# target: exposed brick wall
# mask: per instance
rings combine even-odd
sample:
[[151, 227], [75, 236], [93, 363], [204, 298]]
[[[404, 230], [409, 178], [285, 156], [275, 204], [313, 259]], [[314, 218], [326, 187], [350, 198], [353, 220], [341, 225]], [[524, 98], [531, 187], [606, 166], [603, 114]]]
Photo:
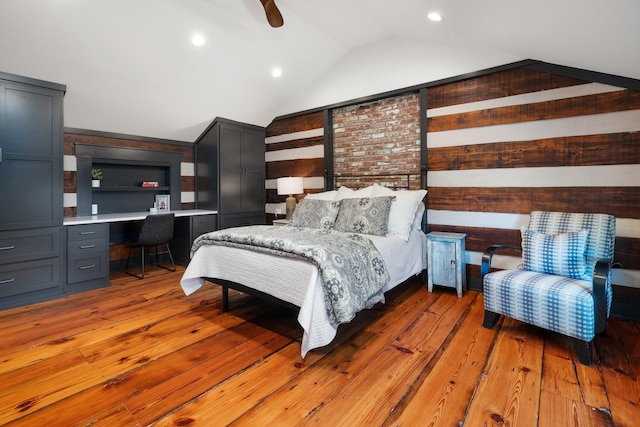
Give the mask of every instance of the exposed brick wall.
[[[419, 97], [416, 93], [333, 110], [334, 166], [335, 175], [367, 175], [420, 173], [420, 120]], [[344, 179], [339, 184], [356, 187], [366, 185], [368, 180], [355, 181]], [[412, 189], [420, 187], [419, 175], [412, 178]], [[406, 178], [398, 178], [398, 185], [406, 183]], [[379, 178], [370, 181], [380, 182]]]

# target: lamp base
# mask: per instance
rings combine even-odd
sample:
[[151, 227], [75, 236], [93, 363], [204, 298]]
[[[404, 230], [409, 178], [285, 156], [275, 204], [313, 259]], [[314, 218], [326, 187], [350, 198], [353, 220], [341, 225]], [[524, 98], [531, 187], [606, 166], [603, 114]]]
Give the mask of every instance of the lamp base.
[[294, 195], [290, 195], [290, 196], [286, 198], [286, 219], [291, 219], [291, 217], [296, 207], [297, 203], [295, 197], [292, 196]]

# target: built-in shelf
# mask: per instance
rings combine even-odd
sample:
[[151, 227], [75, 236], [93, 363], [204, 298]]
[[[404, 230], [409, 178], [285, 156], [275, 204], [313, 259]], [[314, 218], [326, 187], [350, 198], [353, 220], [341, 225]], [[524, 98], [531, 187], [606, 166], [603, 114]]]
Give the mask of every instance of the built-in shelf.
[[104, 187], [92, 187], [91, 192], [134, 192], [138, 191], [151, 192], [166, 192], [170, 191], [170, 186], [148, 187], [136, 187], [118, 186]]
[[[180, 209], [181, 182], [180, 171], [181, 154], [173, 152], [76, 144], [75, 151], [77, 162], [77, 203], [79, 216], [90, 215], [92, 204], [98, 205], [98, 213], [104, 214], [145, 211], [154, 206], [156, 195], [171, 195], [171, 210]], [[91, 169], [101, 169], [103, 177], [99, 187], [91, 187]], [[159, 182], [159, 187], [142, 187], [143, 182]]]

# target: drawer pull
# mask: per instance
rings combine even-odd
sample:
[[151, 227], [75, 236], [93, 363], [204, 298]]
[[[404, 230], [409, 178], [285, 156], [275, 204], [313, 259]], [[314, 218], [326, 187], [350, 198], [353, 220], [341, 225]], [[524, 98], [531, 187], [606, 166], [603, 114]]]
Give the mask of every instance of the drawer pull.
[[14, 282], [16, 280], [13, 278], [10, 279], [2, 280], [1, 279], [0, 284], [5, 284]]
[[11, 250], [15, 249], [15, 245], [10, 245], [12, 246], [0, 247], [0, 250]]
[[91, 265], [78, 267], [80, 268], [77, 269], [82, 270], [86, 270], [95, 268], [97, 266], [94, 264]]
[[82, 245], [81, 244], [80, 249], [89, 249], [94, 248], [97, 246], [94, 244], [92, 245]]
[[92, 235], [96, 233], [95, 231], [83, 231], [85, 232], [81, 232], [78, 234], [83, 235]]

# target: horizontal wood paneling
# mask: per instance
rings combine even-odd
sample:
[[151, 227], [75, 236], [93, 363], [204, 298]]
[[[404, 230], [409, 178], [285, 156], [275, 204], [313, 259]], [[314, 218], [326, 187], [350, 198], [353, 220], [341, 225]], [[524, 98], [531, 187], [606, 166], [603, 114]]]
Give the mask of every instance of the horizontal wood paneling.
[[464, 113], [428, 118], [428, 128], [430, 132], [477, 127], [491, 126], [525, 122], [537, 120], [544, 120], [621, 111], [640, 109], [640, 93], [634, 91], [625, 90], [619, 91], [530, 104], [488, 109]]
[[181, 176], [181, 191], [184, 192], [191, 192], [195, 191], [195, 177], [191, 176]]
[[266, 173], [267, 179], [275, 179], [279, 177], [286, 177], [290, 176], [297, 177], [304, 177], [323, 176], [324, 166], [323, 159], [298, 159], [294, 160], [271, 162], [266, 163]]
[[[636, 119], [640, 106], [640, 92], [558, 76], [549, 73], [520, 69], [512, 69], [428, 89], [428, 109], [450, 107], [427, 113], [428, 181], [428, 208], [433, 211], [481, 213], [485, 222], [497, 224], [502, 214], [528, 215], [533, 210], [576, 212], [603, 212], [625, 219], [624, 236], [617, 236], [615, 257], [627, 270], [640, 270], [640, 261], [637, 255], [640, 245], [640, 185], [634, 175], [640, 162], [640, 127]], [[481, 252], [492, 244], [520, 244], [520, 231], [516, 228], [478, 228], [446, 223], [445, 217], [439, 216], [438, 224], [430, 224], [430, 230], [467, 232], [467, 251]], [[630, 281], [629, 286], [640, 287], [635, 274], [616, 274], [617, 279]], [[474, 256], [467, 272], [473, 277], [479, 277], [478, 257]]]
[[268, 137], [321, 128], [323, 128], [324, 124], [323, 112], [321, 110], [320, 112], [312, 113], [275, 121], [268, 125], [266, 132], [266, 136]]
[[75, 155], [74, 144], [79, 143], [77, 144], [95, 145], [113, 147], [130, 148], [161, 151], [178, 152], [182, 154], [182, 162], [194, 162], [194, 150], [192, 146], [184, 145], [175, 145], [163, 142], [153, 142], [124, 139], [71, 133], [65, 133], [64, 138], [64, 155]]
[[274, 151], [286, 149], [299, 148], [311, 146], [316, 145], [324, 145], [324, 136], [319, 136], [317, 137], [298, 139], [284, 142], [276, 143], [270, 143], [266, 145], [266, 151]]
[[503, 71], [440, 86], [428, 88], [428, 108], [436, 108], [479, 101], [490, 99], [570, 86], [584, 84], [585, 81], [522, 68], [517, 68]]
[[502, 212], [527, 214], [534, 210], [542, 210], [576, 212], [602, 212], [611, 214], [617, 217], [640, 219], [640, 187], [578, 187], [547, 187], [543, 188], [501, 187], [492, 188], [474, 187], [429, 187], [429, 208], [441, 210], [491, 212]]
[[504, 142], [446, 147], [436, 147], [429, 150], [429, 171], [531, 167], [636, 164], [640, 164], [640, 132], [624, 132], [620, 133], [580, 136], [553, 138], [525, 141]]
[[[324, 136], [310, 136], [304, 134], [298, 135], [297, 133], [306, 131], [323, 130], [324, 126], [324, 117], [322, 112], [284, 118], [272, 122], [267, 128], [267, 137], [281, 136], [286, 140], [282, 142], [271, 142], [266, 145], [267, 152], [276, 160], [266, 162], [266, 179], [274, 182], [277, 178], [290, 176], [299, 177], [309, 177], [320, 178], [324, 176], [324, 157], [304, 158], [298, 158], [304, 155], [314, 155], [314, 151], [296, 149], [324, 146]], [[284, 213], [284, 205], [287, 195], [278, 195], [274, 183], [270, 189], [267, 185], [266, 194], [266, 212], [268, 222], [275, 218], [274, 213], [275, 209], [281, 209]], [[305, 193], [309, 192], [322, 191], [317, 189], [304, 189]], [[299, 201], [304, 194], [294, 196]], [[319, 151], [324, 155], [324, 150]]]

